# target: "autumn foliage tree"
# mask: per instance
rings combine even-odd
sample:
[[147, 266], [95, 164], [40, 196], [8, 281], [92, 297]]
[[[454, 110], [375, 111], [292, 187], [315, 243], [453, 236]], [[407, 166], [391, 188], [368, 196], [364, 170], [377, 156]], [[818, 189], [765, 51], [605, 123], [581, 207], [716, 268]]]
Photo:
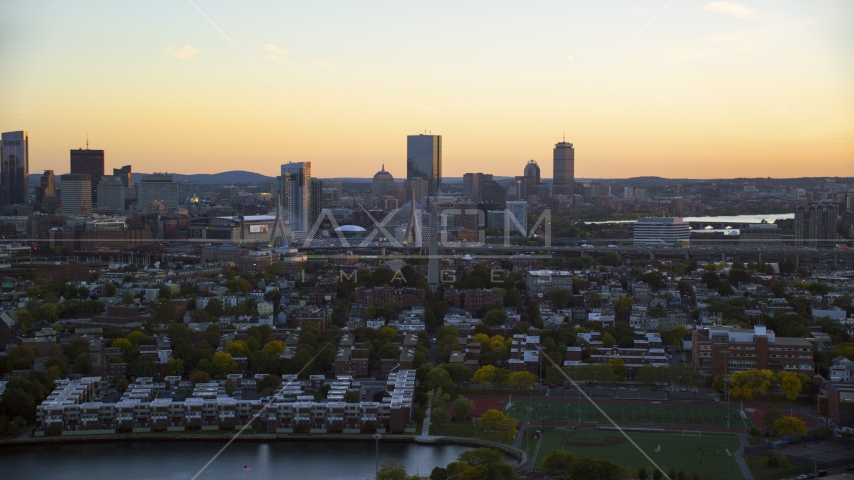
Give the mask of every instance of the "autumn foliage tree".
[[799, 436], [806, 435], [808, 430], [804, 422], [799, 418], [792, 416], [783, 416], [775, 421], [773, 425], [774, 430], [778, 436]]
[[764, 395], [772, 385], [775, 380], [775, 374], [770, 370], [748, 370], [728, 375], [731, 379], [730, 388], [730, 392], [733, 397], [749, 400], [753, 399], [755, 395]]
[[516, 437], [518, 421], [508, 417], [503, 413], [494, 409], [492, 409], [485, 412], [478, 421], [478, 427], [481, 431], [494, 433], [497, 436], [507, 439]]
[[801, 380], [798, 374], [794, 372], [781, 371], [778, 374], [780, 384], [780, 388], [785, 398], [793, 401], [797, 399], [803, 387]]

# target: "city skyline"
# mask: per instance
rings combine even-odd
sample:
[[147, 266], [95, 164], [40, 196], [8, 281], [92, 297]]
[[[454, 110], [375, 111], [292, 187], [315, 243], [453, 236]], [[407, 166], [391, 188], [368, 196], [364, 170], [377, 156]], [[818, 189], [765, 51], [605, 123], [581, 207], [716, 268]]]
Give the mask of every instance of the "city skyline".
[[16, 75], [3, 78], [4, 90], [17, 92], [0, 98], [0, 130], [29, 132], [32, 137], [31, 170], [64, 172], [69, 149], [84, 147], [88, 133], [92, 147], [106, 150], [107, 169], [134, 163], [140, 171], [217, 172], [240, 168], [274, 176], [282, 162], [314, 162], [317, 177], [369, 177], [382, 163], [399, 178], [406, 167], [406, 134], [438, 132], [444, 137], [444, 177], [479, 171], [512, 177], [529, 158], [547, 166], [554, 145], [564, 138], [578, 146], [577, 178], [651, 175], [696, 178], [844, 175], [854, 174], [854, 62], [847, 51], [854, 6], [845, 2], [707, 2], [675, 3], [648, 1], [607, 7], [571, 4], [495, 5], [486, 10], [473, 5], [450, 5], [417, 15], [400, 5], [364, 9], [344, 4], [330, 12], [322, 6], [239, 6], [209, 2], [164, 4], [163, 8], [109, 4], [0, 7], [6, 37], [0, 48], [6, 63], [17, 65]]

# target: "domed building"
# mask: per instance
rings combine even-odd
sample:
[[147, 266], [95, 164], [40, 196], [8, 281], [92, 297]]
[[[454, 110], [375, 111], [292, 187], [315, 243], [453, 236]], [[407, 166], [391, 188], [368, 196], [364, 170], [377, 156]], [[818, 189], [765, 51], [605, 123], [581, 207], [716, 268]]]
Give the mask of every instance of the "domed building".
[[535, 178], [534, 184], [537, 184], [541, 182], [541, 176], [540, 169], [536, 161], [532, 159], [526, 165], [524, 171], [524, 177], [531, 178]]
[[388, 195], [393, 195], [395, 190], [394, 177], [389, 172], [385, 170], [383, 164], [382, 170], [376, 173], [373, 178], [371, 192], [371, 197], [375, 198]]
[[198, 204], [200, 200], [199, 199], [197, 196], [198, 195], [193, 194], [193, 196], [189, 199], [189, 203], [192, 204]]
[[342, 234], [347, 240], [359, 239], [363, 237], [367, 234], [367, 230], [365, 228], [355, 225], [343, 225], [334, 229], [333, 231], [335, 235]]

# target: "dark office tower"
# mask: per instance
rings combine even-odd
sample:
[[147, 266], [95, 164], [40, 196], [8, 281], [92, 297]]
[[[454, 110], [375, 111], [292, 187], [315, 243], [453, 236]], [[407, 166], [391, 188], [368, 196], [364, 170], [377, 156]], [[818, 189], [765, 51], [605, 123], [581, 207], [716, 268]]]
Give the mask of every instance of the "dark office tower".
[[553, 184], [552, 195], [572, 195], [574, 186], [574, 148], [572, 143], [563, 141], [556, 144], [553, 153]]
[[122, 183], [125, 188], [131, 188], [133, 184], [132, 183], [132, 172], [130, 164], [117, 169], [115, 167], [113, 170], [113, 176], [120, 177]]
[[407, 179], [421, 178], [427, 181], [428, 187], [428, 195], [435, 196], [441, 190], [442, 172], [442, 135], [429, 135], [420, 134], [407, 136]]
[[40, 180], [39, 186], [36, 192], [36, 201], [41, 202], [46, 198], [56, 196], [56, 192], [55, 175], [53, 170], [45, 170]]
[[322, 200], [323, 184], [322, 180], [316, 178], [312, 178], [310, 188], [310, 227], [313, 226], [316, 221], [320, 216], [323, 208]]
[[[83, 175], [90, 175], [91, 186], [97, 186], [100, 182], [101, 177], [104, 175], [104, 150], [92, 150], [88, 149], [88, 140], [87, 143], [87, 149], [70, 150], [70, 172], [73, 176], [74, 174]], [[97, 189], [92, 187], [92, 205], [96, 205], [97, 195]]]
[[29, 172], [28, 149], [28, 133], [24, 131], [2, 132], [2, 144], [0, 144], [0, 204], [5, 205], [28, 203], [28, 178]]

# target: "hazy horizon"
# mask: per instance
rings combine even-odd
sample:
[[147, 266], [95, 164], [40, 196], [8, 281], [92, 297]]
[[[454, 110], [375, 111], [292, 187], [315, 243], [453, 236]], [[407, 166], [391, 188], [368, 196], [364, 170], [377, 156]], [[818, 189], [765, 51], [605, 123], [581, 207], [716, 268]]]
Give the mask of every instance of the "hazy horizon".
[[443, 173], [449, 178], [476, 171], [503, 176], [521, 175], [526, 160], [537, 159], [545, 177], [551, 177], [551, 148], [564, 137], [576, 147], [576, 177], [585, 178], [656, 176], [667, 178], [808, 177], [854, 175], [854, 36], [854, 3], [838, 1], [727, 1], [575, 3], [436, 3], [429, 6], [393, 3], [246, 4], [211, 1], [120, 3], [94, 0], [86, 3], [34, 2], [0, 4], [0, 50], [6, 71], [0, 103], [0, 131], [28, 130], [30, 137], [30, 173], [68, 171], [69, 150], [85, 146], [106, 151], [106, 170], [131, 163], [135, 171], [166, 171], [185, 174], [246, 170], [274, 176], [287, 161], [311, 161], [314, 177], [370, 177], [384, 165], [397, 179], [405, 176], [406, 135], [427, 132], [443, 135]]

